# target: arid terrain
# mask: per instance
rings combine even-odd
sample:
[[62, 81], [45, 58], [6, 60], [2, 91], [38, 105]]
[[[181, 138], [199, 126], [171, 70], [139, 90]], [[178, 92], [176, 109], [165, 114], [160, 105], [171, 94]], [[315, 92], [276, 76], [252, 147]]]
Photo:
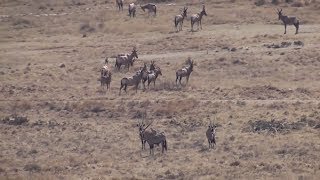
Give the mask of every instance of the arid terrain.
[[[138, 6], [136, 18], [129, 18], [127, 9], [129, 1], [125, 1], [124, 12], [118, 12], [114, 0], [0, 0], [0, 179], [283, 179], [320, 179], [320, 1], [271, 4], [271, 0], [259, 6], [254, 0], [205, 0], [207, 15], [202, 18], [203, 29], [195, 32], [190, 32], [190, 15], [201, 11], [202, 3], [197, 0], [157, 2], [158, 12], [157, 17], [151, 17]], [[149, 65], [152, 60], [162, 69], [162, 75], [157, 79], [156, 86], [145, 90], [140, 86], [137, 93], [130, 87], [119, 96], [120, 78], [132, 75], [145, 63]], [[152, 128], [166, 133], [169, 150], [161, 155], [161, 147], [156, 147], [154, 156], [149, 156], [149, 146], [142, 152], [137, 125], [144, 112], [148, 113], [145, 122], [153, 121]], [[114, 68], [115, 56], [120, 53], [130, 53], [133, 47], [137, 49], [139, 57], [129, 71], [123, 69], [119, 72]], [[195, 65], [188, 84], [175, 85], [175, 71], [183, 66], [188, 57], [194, 60]], [[288, 26], [285, 36], [284, 28], [276, 13], [276, 8], [282, 8], [285, 15], [294, 15], [300, 19], [300, 32], [296, 36], [294, 26]], [[107, 91], [100, 88], [100, 70], [107, 56], [112, 70], [111, 90]], [[183, 31], [176, 33], [172, 20], [186, 4], [189, 8], [188, 16], [183, 25]], [[205, 134], [210, 121], [217, 124], [215, 149], [209, 150]], [[139, 4], [152, 1], [136, 1]]]

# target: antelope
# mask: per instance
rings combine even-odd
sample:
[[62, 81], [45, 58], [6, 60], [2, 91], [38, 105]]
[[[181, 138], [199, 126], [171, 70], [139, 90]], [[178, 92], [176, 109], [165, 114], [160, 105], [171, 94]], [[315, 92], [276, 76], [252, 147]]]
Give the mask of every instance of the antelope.
[[[185, 17], [187, 17], [187, 9], [189, 8], [184, 7], [183, 11], [180, 15], [176, 15], [174, 21], [176, 30], [178, 31], [182, 31], [183, 22]], [[179, 29], [178, 27], [179, 24]]]
[[149, 71], [147, 71], [146, 64], [144, 64], [145, 71], [143, 73], [142, 77], [142, 81], [144, 89], [145, 89], [145, 83], [148, 79], [149, 74], [151, 74], [154, 69], [155, 71], [155, 64], [154, 63], [156, 62], [153, 61], [152, 60], [149, 68]]
[[155, 83], [158, 76], [158, 75], [162, 75], [161, 69], [158, 67], [157, 66], [154, 70], [153, 69], [149, 75], [148, 73], [148, 88], [149, 90], [149, 86], [152, 81], [154, 83], [154, 87], [155, 87]]
[[154, 155], [154, 145], [158, 145], [161, 144], [162, 148], [162, 152], [163, 154], [165, 149], [167, 152], [167, 143], [166, 138], [163, 132], [159, 133], [151, 128], [151, 131], [146, 131], [146, 129], [154, 122], [152, 121], [149, 125], [145, 127], [145, 125], [143, 122], [138, 124], [137, 126], [139, 127], [139, 135], [142, 145], [142, 150], [146, 149], [145, 148], [145, 145], [146, 141], [149, 145], [150, 149], [150, 155]]
[[120, 12], [121, 9], [123, 12], [123, 1], [125, 0], [116, 0], [116, 3]]
[[140, 4], [141, 9], [145, 12], [145, 8], [146, 9], [148, 10], [148, 14], [151, 15], [149, 14], [153, 12], [154, 13], [154, 17], [155, 15], [156, 17], [157, 7], [155, 4], [149, 3], [148, 4], [141, 6]]
[[134, 59], [135, 57], [138, 58], [137, 52], [135, 48], [134, 48], [131, 54], [129, 56], [128, 54], [124, 55], [122, 54], [117, 56], [116, 59], [115, 67], [117, 67], [119, 71], [122, 65], [127, 66], [128, 70], [129, 70], [130, 65], [133, 66]]
[[209, 145], [209, 149], [214, 148], [214, 146], [216, 143], [215, 136], [215, 132], [216, 126], [211, 123], [210, 124], [206, 132], [206, 136], [208, 140]]
[[182, 77], [186, 77], [186, 84], [188, 84], [188, 82], [191, 72], [192, 74], [194, 62], [189, 57], [187, 61], [188, 66], [183, 68], [176, 71], [176, 85], [179, 78], [179, 82], [181, 86], [181, 81]]
[[127, 86], [135, 86], [136, 92], [137, 94], [137, 91], [139, 84], [141, 81], [143, 71], [141, 68], [140, 70], [136, 72], [136, 74], [130, 77], [126, 77], [122, 78], [120, 83], [121, 83], [119, 94], [120, 95], [121, 95], [121, 91], [124, 86], [124, 90], [127, 94]]
[[112, 74], [108, 66], [108, 58], [106, 58], [105, 63], [105, 65], [101, 68], [100, 73], [100, 78], [101, 86], [104, 90], [104, 86], [107, 86], [107, 90], [109, 89], [111, 81], [112, 75]]
[[[153, 122], [153, 121], [148, 125], [146, 126], [143, 121], [142, 119], [141, 123], [140, 120], [137, 125], [137, 126], [139, 129], [139, 135], [142, 145], [142, 150], [146, 149], [145, 148], [145, 145], [146, 141], [144, 137], [145, 137], [146, 133], [147, 134], [156, 135], [157, 134], [156, 131], [155, 132], [152, 128], [150, 133], [150, 131], [146, 131], [146, 130]], [[143, 118], [146, 116], [144, 114]], [[146, 135], [148, 136], [150, 135]]]
[[296, 17], [288, 16], [284, 16], [282, 13], [282, 9], [280, 10], [277, 9], [277, 13], [279, 17], [279, 21], [280, 19], [283, 23], [285, 28], [285, 30], [284, 34], [286, 34], [286, 29], [287, 25], [294, 25], [296, 29], [296, 33], [294, 34], [298, 34], [299, 26], [299, 21]]
[[129, 5], [128, 9], [129, 13], [130, 18], [131, 17], [135, 17], [136, 9], [136, 7], [134, 3], [132, 3], [130, 4]]
[[193, 31], [193, 26], [197, 21], [197, 29], [199, 29], [199, 23], [200, 25], [201, 30], [202, 28], [202, 24], [201, 22], [203, 15], [207, 16], [207, 14], [205, 10], [205, 5], [203, 5], [202, 11], [200, 13], [194, 14], [191, 15], [191, 31]]

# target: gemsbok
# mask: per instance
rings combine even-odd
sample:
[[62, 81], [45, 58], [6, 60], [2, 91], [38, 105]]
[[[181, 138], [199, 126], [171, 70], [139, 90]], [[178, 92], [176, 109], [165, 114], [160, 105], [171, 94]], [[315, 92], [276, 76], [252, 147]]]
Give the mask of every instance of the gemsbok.
[[181, 81], [182, 77], [186, 77], [186, 84], [188, 84], [188, 82], [191, 72], [192, 74], [194, 64], [193, 60], [192, 60], [189, 58], [188, 57], [187, 64], [189, 64], [185, 67], [176, 71], [176, 85], [179, 78], [179, 82], [181, 86]]
[[203, 5], [202, 11], [200, 13], [194, 14], [191, 15], [191, 31], [195, 31], [193, 29], [194, 24], [197, 23], [197, 29], [199, 29], [199, 23], [200, 25], [201, 30], [202, 28], [202, 19], [203, 15], [207, 16], [207, 14], [205, 10], [205, 5]]
[[216, 145], [215, 132], [216, 126], [211, 123], [210, 124], [206, 132], [206, 136], [209, 144], [209, 149], [215, 148], [214, 147], [215, 143]]
[[163, 154], [165, 149], [167, 152], [167, 144], [166, 137], [164, 133], [164, 132], [159, 133], [151, 128], [151, 131], [146, 131], [147, 128], [151, 125], [153, 121], [149, 124], [149, 125], [145, 127], [145, 125], [143, 122], [138, 124], [137, 126], [139, 127], [139, 135], [142, 145], [142, 150], [145, 149], [145, 145], [146, 141], [149, 145], [150, 149], [150, 155], [154, 155], [154, 145], [160, 145], [161, 143], [162, 148], [162, 152]]
[[109, 89], [111, 81], [112, 75], [112, 74], [107, 64], [108, 62], [106, 58], [106, 64], [101, 68], [100, 73], [100, 77], [101, 87], [104, 89], [105, 86], [107, 86], [107, 90]]
[[[184, 7], [183, 11], [180, 15], [176, 15], [174, 20], [175, 26], [177, 32], [180, 31], [182, 31], [182, 29], [184, 18], [188, 17], [187, 16], [187, 9], [189, 8]], [[178, 26], [179, 24], [179, 28]]]
[[117, 4], [119, 12], [121, 10], [123, 10], [123, 1], [125, 0], [116, 0], [116, 4]]
[[122, 54], [117, 56], [116, 58], [115, 67], [117, 67], [119, 71], [122, 65], [127, 66], [128, 70], [129, 70], [130, 65], [133, 66], [134, 58], [138, 58], [137, 52], [135, 48], [134, 48], [131, 54], [130, 55], [126, 54], [128, 55], [124, 55]]
[[119, 94], [120, 95], [121, 95], [121, 91], [123, 87], [124, 89], [124, 90], [127, 94], [127, 86], [135, 86], [136, 92], [137, 94], [138, 87], [141, 81], [143, 70], [141, 69], [135, 73], [136, 74], [130, 77], [126, 77], [122, 78], [120, 83], [121, 83]]
[[132, 3], [130, 4], [129, 5], [128, 9], [129, 13], [130, 18], [131, 17], [135, 17], [136, 9], [136, 7], [134, 3]]
[[282, 9], [280, 10], [277, 9], [277, 13], [279, 17], [279, 21], [280, 20], [283, 22], [285, 29], [284, 35], [285, 33], [286, 35], [286, 31], [287, 25], [294, 25], [296, 29], [296, 33], [294, 34], [298, 34], [299, 26], [299, 21], [296, 17], [290, 16], [286, 16], [282, 14]]
[[149, 14], [154, 13], [154, 16], [156, 16], [157, 10], [157, 6], [155, 4], [149, 3], [147, 4], [146, 4], [142, 6], [140, 4], [141, 9], [145, 12], [145, 8], [146, 9], [148, 10], [148, 14], [151, 15]]

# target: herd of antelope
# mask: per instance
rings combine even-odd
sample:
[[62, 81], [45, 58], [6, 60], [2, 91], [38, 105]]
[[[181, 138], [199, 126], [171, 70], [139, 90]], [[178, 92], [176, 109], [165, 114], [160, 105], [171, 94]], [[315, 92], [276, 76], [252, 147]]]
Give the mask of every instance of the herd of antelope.
[[[146, 81], [149, 89], [152, 82], [155, 89], [157, 77], [162, 76], [162, 72], [160, 67], [155, 64], [155, 61], [151, 61], [149, 68], [149, 70], [146, 63], [137, 71], [131, 76], [127, 77], [123, 77], [120, 82], [120, 87], [119, 94], [120, 96], [123, 89], [127, 93], [127, 86], [134, 86], [137, 93], [137, 91], [140, 83], [144, 84], [143, 85], [143, 89], [146, 89], [145, 85]], [[132, 51], [133, 52], [129, 53], [117, 54], [115, 62], [115, 68], [120, 72], [122, 66], [129, 71], [130, 66], [133, 66], [136, 58], [138, 58], [138, 53], [135, 47]], [[189, 78], [193, 70], [194, 62], [189, 58], [188, 58], [185, 65], [181, 68], [176, 71], [176, 85], [182, 85], [181, 81], [184, 76], [186, 79], [186, 84], [188, 84]], [[103, 90], [106, 85], [109, 90], [112, 77], [112, 73], [109, 67], [109, 61], [107, 56], [104, 66], [100, 70], [100, 78], [101, 86]]]
[[[154, 87], [159, 74], [161, 77], [162, 73], [161, 68], [155, 64], [155, 61], [151, 61], [148, 69], [146, 62], [132, 76], [121, 78], [119, 93], [120, 96], [123, 89], [127, 93], [127, 86], [134, 86], [137, 93], [140, 82], [145, 90], [145, 82], [147, 82], [148, 88], [152, 82]], [[150, 148], [150, 154], [153, 154], [154, 145], [162, 145], [162, 153], [168, 148], [167, 141], [164, 132], [160, 133], [153, 129], [149, 131], [147, 129], [152, 123], [152, 122], [146, 126], [144, 122], [142, 121], [137, 124], [139, 131], [139, 135], [142, 145], [142, 150], [145, 149], [145, 144], [148, 143]], [[133, 66], [136, 58], [138, 58], [138, 51], [134, 48], [131, 53], [124, 53], [116, 55], [115, 66], [119, 72], [122, 66], [129, 71], [130, 66]], [[181, 81], [184, 76], [186, 79], [186, 85], [188, 84], [189, 78], [193, 70], [194, 62], [189, 57], [184, 66], [180, 69], [176, 70], [176, 85], [181, 85]], [[100, 78], [102, 89], [105, 85], [109, 90], [112, 77], [111, 69], [109, 67], [109, 62], [107, 57], [105, 60], [105, 65], [101, 68], [100, 73], [101, 74]], [[285, 29], [284, 35], [285, 34], [287, 25], [294, 25], [296, 29], [296, 34], [298, 34], [299, 26], [299, 20], [295, 17], [286, 16], [282, 14], [282, 9], [277, 9], [278, 18], [283, 22]], [[191, 31], [194, 31], [193, 25], [197, 23], [197, 30], [202, 28], [202, 17], [207, 15], [205, 8], [203, 4], [202, 9], [199, 13], [193, 14], [190, 16], [191, 24]], [[177, 32], [182, 31], [183, 24], [184, 20], [187, 16], [188, 7], [184, 7], [180, 14], [176, 15], [174, 18], [174, 25]], [[209, 146], [209, 149], [213, 148], [216, 143], [215, 135], [216, 133], [216, 127], [211, 121], [205, 134], [207, 138]], [[149, 15], [152, 14], [156, 17], [157, 11], [157, 5], [150, 3], [140, 6], [143, 11], [148, 10]], [[128, 9], [130, 17], [136, 17], [136, 6], [134, 3], [130, 3]], [[123, 9], [123, 0], [116, 0], [117, 7], [121, 12]]]

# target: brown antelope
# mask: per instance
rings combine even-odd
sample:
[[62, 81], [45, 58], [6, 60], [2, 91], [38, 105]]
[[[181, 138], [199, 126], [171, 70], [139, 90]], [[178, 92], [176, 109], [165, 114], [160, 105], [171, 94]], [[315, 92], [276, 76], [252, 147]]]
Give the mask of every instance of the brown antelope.
[[209, 149], [214, 148], [214, 146], [216, 143], [215, 136], [215, 132], [216, 126], [212, 124], [212, 121], [208, 127], [207, 132], [206, 130], [206, 135], [209, 145]]
[[130, 18], [131, 17], [135, 17], [136, 9], [136, 7], [134, 3], [132, 3], [130, 4], [129, 5], [128, 9], [129, 13]]
[[187, 63], [188, 64], [187, 67], [185, 67], [176, 71], [176, 85], [179, 78], [179, 82], [181, 86], [181, 81], [182, 77], [186, 77], [186, 83], [187, 85], [191, 72], [192, 74], [193, 68], [194, 63], [193, 60], [190, 59], [192, 58], [188, 58]]
[[155, 87], [155, 83], [158, 76], [161, 75], [162, 75], [161, 69], [158, 67], [155, 68], [155, 69], [151, 71], [152, 72], [148, 74], [148, 88], [149, 90], [149, 86], [152, 81], [154, 83], [154, 87]]
[[285, 28], [285, 30], [284, 34], [286, 34], [286, 29], [287, 25], [294, 25], [296, 29], [296, 33], [294, 34], [298, 34], [299, 26], [299, 21], [296, 17], [290, 16], [284, 16], [282, 13], [282, 9], [280, 10], [277, 9], [277, 13], [279, 17], [279, 21], [280, 19], [283, 23]]
[[117, 4], [119, 12], [121, 10], [123, 10], [123, 1], [125, 0], [116, 0], [116, 4]]
[[122, 54], [117, 56], [116, 59], [115, 67], [117, 67], [119, 71], [122, 65], [127, 66], [128, 70], [129, 70], [130, 65], [133, 66], [134, 58], [138, 58], [137, 52], [135, 48], [134, 48], [131, 54], [129, 56], [128, 54], [124, 55]]
[[[180, 15], [176, 15], [174, 20], [176, 31], [182, 31], [183, 22], [185, 17], [187, 17], [187, 9], [189, 8], [184, 7], [183, 11]], [[179, 24], [179, 28], [178, 26]]]
[[104, 86], [107, 86], [107, 90], [109, 89], [111, 81], [112, 75], [112, 74], [108, 66], [108, 58], [106, 58], [105, 63], [105, 65], [101, 68], [100, 73], [100, 78], [101, 86], [104, 90]]
[[152, 60], [149, 68], [149, 72], [146, 67], [146, 63], [144, 63], [144, 65], [145, 71], [143, 72], [142, 79], [143, 88], [145, 89], [145, 83], [148, 79], [149, 74], [151, 74], [153, 70], [157, 69], [156, 68], [154, 60], [153, 62]]
[[197, 29], [199, 29], [199, 23], [200, 25], [200, 29], [202, 29], [202, 23], [201, 23], [203, 15], [207, 16], [207, 14], [205, 10], [205, 5], [203, 5], [202, 11], [200, 13], [194, 14], [191, 15], [191, 31], [195, 31], [193, 29], [194, 24], [197, 23]]
[[156, 16], [157, 10], [157, 6], [155, 4], [149, 3], [147, 4], [146, 4], [142, 6], [140, 4], [141, 9], [145, 12], [145, 9], [149, 10], [148, 11], [149, 16], [151, 12], [152, 13], [153, 11], [154, 15], [155, 16]]
[[136, 74], [130, 77], [126, 77], [122, 78], [120, 83], [121, 83], [119, 94], [120, 95], [121, 95], [121, 91], [124, 86], [124, 90], [127, 94], [127, 86], [135, 86], [136, 92], [137, 94], [138, 87], [141, 81], [143, 70], [144, 69], [141, 69], [135, 73]]

